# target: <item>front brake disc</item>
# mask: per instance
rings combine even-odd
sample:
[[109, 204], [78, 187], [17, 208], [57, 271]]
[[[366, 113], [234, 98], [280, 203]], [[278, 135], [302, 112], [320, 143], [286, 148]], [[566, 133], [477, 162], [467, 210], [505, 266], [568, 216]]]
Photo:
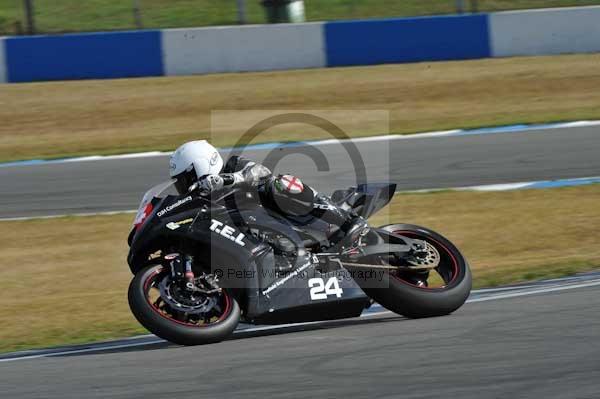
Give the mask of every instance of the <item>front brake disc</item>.
[[182, 288], [177, 287], [168, 275], [160, 282], [159, 286], [161, 298], [174, 310], [190, 314], [207, 314], [216, 304], [216, 298], [212, 296], [208, 296], [200, 294], [195, 294], [199, 297], [194, 297], [194, 293], [186, 293]]

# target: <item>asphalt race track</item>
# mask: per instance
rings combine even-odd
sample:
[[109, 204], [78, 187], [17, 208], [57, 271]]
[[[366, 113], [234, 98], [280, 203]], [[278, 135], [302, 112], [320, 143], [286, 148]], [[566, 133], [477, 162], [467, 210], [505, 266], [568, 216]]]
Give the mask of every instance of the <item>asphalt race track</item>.
[[[369, 181], [391, 181], [397, 183], [400, 189], [438, 188], [592, 176], [600, 176], [600, 125], [546, 130], [385, 141], [364, 141], [356, 144], [362, 156]], [[168, 178], [168, 158], [164, 156], [21, 166], [0, 167], [0, 218], [20, 217], [105, 211], [135, 210], [143, 193], [150, 187]], [[318, 171], [314, 163], [305, 155], [295, 154], [301, 147], [270, 150], [255, 150], [244, 154], [260, 162], [271, 153], [283, 157], [275, 171], [282, 173], [291, 172], [297, 174], [307, 183], [326, 193], [331, 192], [333, 188], [344, 188], [356, 183], [354, 164], [342, 146], [334, 144], [315, 147], [325, 155], [329, 163], [327, 171]]]
[[288, 398], [431, 398], [458, 397], [466, 399], [496, 398], [595, 399], [600, 392], [600, 320], [596, 314], [600, 305], [600, 284], [576, 289], [470, 303], [452, 315], [438, 318], [410, 320], [388, 314], [293, 333], [256, 335], [201, 347], [182, 348], [164, 343], [109, 352], [76, 354], [49, 358], [23, 359], [11, 362], [0, 362], [0, 391], [5, 398], [216, 398], [263, 398], [267, 397]]
[[[57, 349], [51, 353], [34, 351], [0, 356], [0, 398], [8, 398], [256, 398], [276, 397], [281, 398], [493, 398], [596, 399], [600, 397], [600, 272], [586, 276], [476, 292], [462, 309], [447, 317], [413, 320], [380, 311], [355, 319], [249, 333], [239, 332], [229, 341], [200, 347], [182, 348], [151, 337], [142, 337], [82, 350]], [[582, 127], [522, 133], [490, 134], [357, 143], [364, 159], [369, 180], [392, 180], [403, 189], [463, 186], [590, 176], [600, 176], [600, 127]], [[167, 177], [167, 157], [155, 157], [25, 166], [0, 166], [0, 217], [29, 216], [134, 209], [144, 190]], [[325, 192], [355, 183], [352, 164], [340, 145], [318, 146], [329, 161], [329, 171], [320, 172], [301, 155], [285, 157], [277, 170], [297, 172], [308, 183]], [[248, 155], [261, 161], [269, 151], [261, 150]]]

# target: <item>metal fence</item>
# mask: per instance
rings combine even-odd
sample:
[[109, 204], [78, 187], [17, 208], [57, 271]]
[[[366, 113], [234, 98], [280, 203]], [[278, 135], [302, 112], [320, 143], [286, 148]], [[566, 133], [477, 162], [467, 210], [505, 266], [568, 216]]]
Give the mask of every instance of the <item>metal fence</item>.
[[[264, 23], [268, 21], [267, 14], [263, 5], [264, 0], [60, 0], [2, 0], [0, 4], [0, 35], [18, 35], [22, 34], [103, 31], [225, 25], [256, 23]], [[339, 0], [334, 2], [330, 0], [304, 0], [306, 17], [308, 21], [366, 18], [391, 17], [494, 11], [510, 9], [536, 8], [562, 6], [576, 6], [600, 4], [600, 0]], [[266, 0], [270, 2], [295, 2], [303, 0]]]

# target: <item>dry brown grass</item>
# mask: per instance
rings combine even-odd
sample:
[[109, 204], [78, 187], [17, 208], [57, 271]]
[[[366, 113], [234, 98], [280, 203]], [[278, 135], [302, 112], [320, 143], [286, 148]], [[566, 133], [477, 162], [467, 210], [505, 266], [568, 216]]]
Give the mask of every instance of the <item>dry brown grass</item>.
[[[560, 276], [600, 266], [600, 185], [583, 187], [497, 192], [445, 192], [425, 194], [404, 194], [397, 196], [389, 209], [389, 219], [422, 225], [436, 230], [454, 242], [466, 255], [474, 273], [475, 286], [489, 286], [544, 277]], [[370, 222], [376, 225], [384, 224], [388, 218], [384, 211]]]
[[131, 276], [126, 263], [127, 244], [126, 239], [131, 222], [131, 214], [106, 217], [72, 217], [58, 219], [0, 223], [0, 234], [3, 244], [2, 252], [3, 262], [0, 271], [1, 291], [0, 319], [2, 323], [0, 330], [0, 351], [72, 342], [79, 342], [114, 337], [121, 337], [145, 331], [135, 322], [128, 309], [126, 291]]
[[[126, 238], [133, 215], [118, 215], [0, 223], [0, 240], [3, 244], [1, 267], [0, 351], [86, 341], [131, 335], [143, 331], [130, 314], [126, 298], [126, 288], [131, 277], [125, 260], [127, 249]], [[583, 187], [490, 193], [458, 192], [398, 195], [390, 208], [391, 219], [424, 225], [439, 231], [457, 244], [466, 255], [473, 269], [476, 287], [572, 273], [600, 266], [600, 185]], [[376, 225], [385, 223], [384, 214], [371, 221]]]
[[[152, 149], [172, 149], [185, 140], [208, 136], [211, 111], [229, 109], [381, 109], [391, 111], [391, 131], [396, 133], [524, 122], [600, 118], [600, 54], [525, 58], [495, 59], [460, 62], [445, 62], [261, 73], [226, 74], [185, 77], [37, 83], [0, 86], [0, 160], [19, 159], [91, 153], [118, 153]], [[275, 129], [260, 137], [261, 141], [277, 139], [302, 139], [323, 137], [323, 132], [313, 129]], [[214, 142], [219, 145], [233, 144], [232, 134], [244, 131], [249, 127], [234, 118], [228, 127], [215, 133]], [[355, 120], [347, 127], [350, 135], [369, 135], [383, 133], [367, 121]]]

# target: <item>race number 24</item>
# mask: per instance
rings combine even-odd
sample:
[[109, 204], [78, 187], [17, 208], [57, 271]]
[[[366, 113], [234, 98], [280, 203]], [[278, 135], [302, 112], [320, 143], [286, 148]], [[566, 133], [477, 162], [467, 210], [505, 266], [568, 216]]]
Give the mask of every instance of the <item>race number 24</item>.
[[326, 281], [326, 284], [322, 278], [312, 278], [308, 281], [308, 285], [310, 289], [310, 296], [311, 300], [321, 300], [326, 299], [330, 295], [334, 295], [338, 298], [342, 297], [343, 292], [342, 288], [340, 288], [337, 277], [331, 277]]

